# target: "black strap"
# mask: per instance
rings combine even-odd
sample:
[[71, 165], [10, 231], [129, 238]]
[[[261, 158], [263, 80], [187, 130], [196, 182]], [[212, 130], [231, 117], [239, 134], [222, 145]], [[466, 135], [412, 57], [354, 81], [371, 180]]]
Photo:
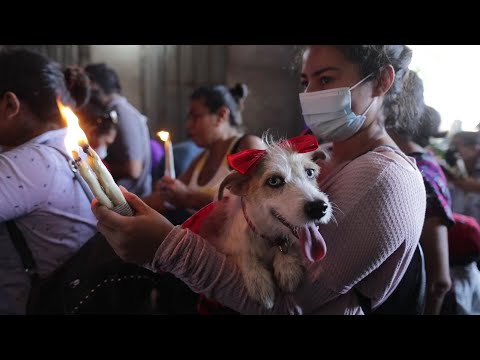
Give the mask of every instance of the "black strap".
[[6, 222], [7, 229], [14, 245], [20, 257], [26, 272], [33, 280], [38, 277], [37, 269], [35, 261], [31, 252], [22, 233], [13, 220], [10, 220]]
[[69, 156], [61, 150], [53, 146], [46, 144], [44, 144], [56, 150], [66, 159], [69, 164], [72, 171], [75, 177], [75, 178], [80, 184], [90, 202], [93, 200], [94, 196], [92, 192], [82, 177], [79, 173], [77, 169], [77, 166], [74, 160]]
[[[247, 135], [248, 134], [244, 134], [244, 135], [238, 138], [232, 148], [229, 154], [234, 154], [238, 152], [238, 147], [239, 149], [240, 144], [242, 141]], [[228, 168], [232, 170], [233, 170], [229, 164], [228, 163]]]
[[238, 147], [239, 149], [240, 144], [245, 137], [249, 135], [247, 134], [242, 135], [244, 136], [239, 137], [232, 148], [232, 151], [231, 149], [230, 154], [236, 154], [234, 153], [238, 152]]
[[357, 296], [358, 302], [363, 311], [365, 315], [368, 315], [372, 313], [371, 299], [362, 294], [356, 287], [353, 287], [353, 289], [355, 293]]

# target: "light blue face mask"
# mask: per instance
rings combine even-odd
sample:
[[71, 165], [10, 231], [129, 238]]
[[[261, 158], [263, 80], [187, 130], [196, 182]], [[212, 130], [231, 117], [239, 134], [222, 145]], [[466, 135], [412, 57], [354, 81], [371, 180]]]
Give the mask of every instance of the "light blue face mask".
[[375, 97], [361, 116], [354, 113], [351, 107], [351, 91], [371, 76], [370, 74], [351, 87], [338, 88], [308, 93], [301, 93], [299, 97], [305, 122], [312, 131], [315, 136], [326, 141], [342, 141], [347, 139], [352, 136], [361, 128], [365, 121], [367, 113], [373, 104]]

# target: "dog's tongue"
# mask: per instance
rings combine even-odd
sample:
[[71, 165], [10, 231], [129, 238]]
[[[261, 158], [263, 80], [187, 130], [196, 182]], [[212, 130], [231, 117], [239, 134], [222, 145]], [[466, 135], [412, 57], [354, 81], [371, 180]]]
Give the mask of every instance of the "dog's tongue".
[[325, 256], [326, 252], [326, 246], [325, 242], [323, 238], [319, 232], [316, 226], [305, 226], [299, 229], [299, 237], [304, 254], [307, 259], [312, 262], [319, 261]]

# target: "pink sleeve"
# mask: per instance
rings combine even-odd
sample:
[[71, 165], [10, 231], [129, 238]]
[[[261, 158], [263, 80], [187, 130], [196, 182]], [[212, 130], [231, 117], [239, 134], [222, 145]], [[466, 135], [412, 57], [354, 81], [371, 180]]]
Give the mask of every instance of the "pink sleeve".
[[[302, 305], [301, 310], [295, 303], [302, 303], [301, 296], [304, 292], [298, 291], [294, 302], [292, 295], [283, 295], [277, 292], [274, 309], [267, 310], [249, 298], [239, 269], [233, 261], [225, 255], [217, 251], [213, 245], [191, 231], [177, 226], [169, 234], [158, 249], [153, 264], [154, 268], [170, 272], [183, 281], [195, 292], [204, 294], [208, 297], [216, 300], [230, 308], [244, 314], [259, 314], [276, 313], [280, 314], [307, 313], [311, 310]], [[316, 292], [320, 292], [322, 287], [316, 284]], [[333, 295], [328, 289], [323, 289], [327, 295]], [[301, 287], [311, 288], [312, 284], [305, 284]]]

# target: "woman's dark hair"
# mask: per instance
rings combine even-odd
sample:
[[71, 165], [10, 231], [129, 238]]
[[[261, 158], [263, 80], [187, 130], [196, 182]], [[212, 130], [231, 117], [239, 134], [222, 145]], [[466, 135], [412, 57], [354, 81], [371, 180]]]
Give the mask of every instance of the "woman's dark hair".
[[104, 63], [98, 63], [96, 64], [90, 64], [85, 67], [85, 70], [89, 77], [94, 83], [98, 84], [105, 94], [108, 95], [121, 92], [121, 87], [118, 75], [113, 69], [109, 67]]
[[428, 146], [430, 142], [430, 138], [442, 138], [446, 136], [448, 132], [440, 132], [439, 129], [441, 122], [441, 116], [439, 112], [432, 107], [425, 105], [424, 111], [420, 117], [418, 130], [412, 137], [413, 141], [423, 147]]
[[[81, 94], [87, 94], [88, 90], [80, 91], [81, 84], [80, 77], [72, 78], [69, 80], [72, 88], [78, 88], [71, 94], [68, 90], [64, 75], [59, 64], [49, 59], [43, 55], [26, 49], [9, 49], [0, 51], [0, 96], [2, 96], [7, 92], [13, 92], [23, 104], [27, 105], [30, 111], [40, 119], [46, 122], [57, 122], [62, 120], [56, 101], [57, 96], [63, 104], [74, 108], [84, 103], [86, 98]], [[88, 83], [84, 82], [85, 86], [88, 87]]]
[[405, 77], [401, 91], [394, 101], [391, 101], [384, 104], [385, 124], [386, 128], [409, 140], [413, 140], [419, 135], [418, 139], [423, 139], [428, 138], [438, 131], [438, 127], [440, 123], [439, 119], [436, 130], [434, 130], [432, 120], [430, 117], [436, 115], [431, 111], [425, 112], [424, 93], [424, 89], [423, 82], [416, 72], [410, 70]]
[[222, 85], [217, 85], [213, 86], [209, 86], [201, 87], [195, 90], [192, 94], [190, 98], [192, 100], [203, 100], [204, 105], [209, 109], [210, 113], [214, 113], [218, 111], [222, 106], [226, 106], [230, 110], [229, 121], [230, 125], [237, 127], [241, 127], [242, 123], [241, 118], [238, 113], [238, 106], [237, 102], [234, 97], [226, 86]]
[[[412, 53], [411, 49], [404, 45], [336, 45], [335, 47], [344, 55], [347, 60], [359, 65], [362, 78], [372, 74], [371, 80], [379, 79], [382, 72], [385, 66], [391, 64], [395, 71], [395, 77], [391, 89], [385, 94], [384, 101], [384, 107], [389, 107], [390, 103], [394, 103], [402, 90], [402, 86], [412, 58]], [[391, 117], [389, 123], [385, 122], [385, 127], [392, 126], [391, 122], [395, 122], [395, 117]]]
[[113, 110], [109, 111], [106, 107], [94, 101], [90, 101], [89, 103], [75, 111], [76, 115], [78, 116], [81, 128], [84, 124], [89, 127], [94, 127], [95, 135], [100, 136], [109, 133], [112, 129], [116, 129], [117, 119], [117, 113]]

